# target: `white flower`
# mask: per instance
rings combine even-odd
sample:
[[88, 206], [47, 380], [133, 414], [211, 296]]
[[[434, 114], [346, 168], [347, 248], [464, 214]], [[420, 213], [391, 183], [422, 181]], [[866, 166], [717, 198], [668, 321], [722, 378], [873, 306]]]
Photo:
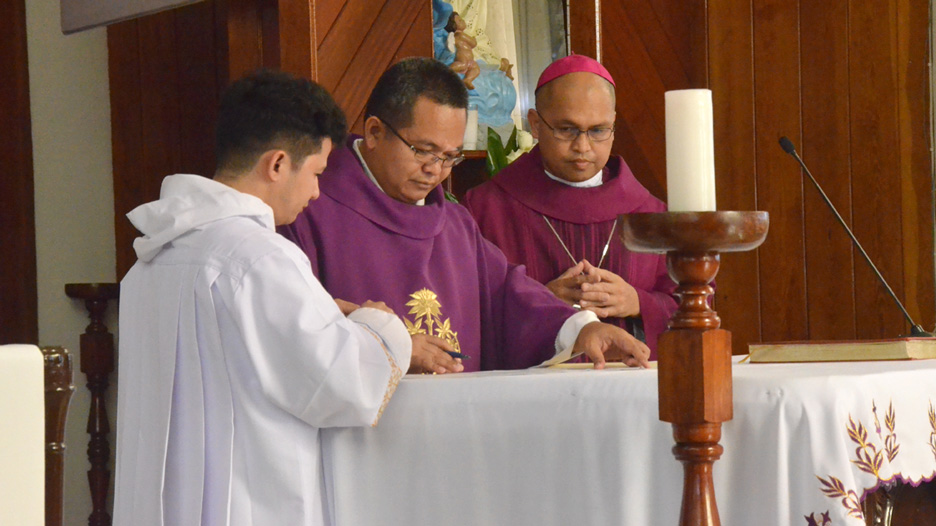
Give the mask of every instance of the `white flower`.
[[522, 149], [518, 149], [506, 155], [506, 160], [508, 164], [512, 163], [513, 162], [520, 156], [525, 153]]
[[509, 165], [523, 154], [529, 152], [534, 147], [534, 139], [530, 133], [522, 130], [517, 130], [516, 135], [516, 139], [518, 147], [517, 149], [507, 154], [506, 159]]
[[533, 136], [529, 132], [522, 130], [518, 130], [517, 135], [517, 143], [520, 150], [527, 152], [532, 149], [534, 144], [533, 140]]

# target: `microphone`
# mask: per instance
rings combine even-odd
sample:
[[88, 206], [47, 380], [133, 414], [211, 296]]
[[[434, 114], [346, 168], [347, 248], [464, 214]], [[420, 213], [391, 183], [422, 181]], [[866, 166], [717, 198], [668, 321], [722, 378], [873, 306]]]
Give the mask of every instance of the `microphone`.
[[889, 294], [897, 304], [911, 327], [910, 337], [936, 337], [936, 334], [924, 331], [922, 327], [915, 323], [905, 308], [863, 248], [852, 231], [847, 225], [837, 210], [796, 151], [792, 141], [784, 136], [779, 139], [779, 143], [784, 152], [792, 156], [800, 165], [818, 191], [825, 202], [850, 237], [854, 245], [860, 252], [879, 280], [884, 286]]

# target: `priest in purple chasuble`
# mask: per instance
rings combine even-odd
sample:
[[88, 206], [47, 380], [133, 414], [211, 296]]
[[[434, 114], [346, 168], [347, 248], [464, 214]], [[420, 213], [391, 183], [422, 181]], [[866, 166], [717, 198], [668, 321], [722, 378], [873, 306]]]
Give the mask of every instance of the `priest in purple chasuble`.
[[615, 122], [615, 97], [613, 79], [604, 67], [589, 57], [574, 55], [553, 62], [541, 75], [536, 91], [536, 107], [527, 114], [532, 133], [540, 143], [483, 185], [469, 191], [464, 203], [478, 222], [481, 232], [502, 250], [510, 262], [525, 265], [529, 276], [547, 285], [559, 298], [597, 314], [600, 318], [617, 324], [644, 338], [655, 356], [656, 342], [677, 305], [673, 295], [675, 284], [669, 277], [663, 255], [632, 253], [620, 242], [619, 214], [663, 212], [666, 206], [638, 182], [621, 156], [610, 156]]
[[[354, 303], [378, 297], [402, 317], [414, 341], [410, 372], [451, 372], [523, 368], [538, 364], [570, 346], [602, 364], [608, 356], [634, 365], [645, 364], [650, 349], [617, 327], [599, 322], [593, 313], [579, 312], [556, 298], [545, 286], [527, 276], [524, 267], [509, 263], [497, 246], [484, 239], [465, 207], [447, 201], [439, 185], [450, 173], [451, 167], [462, 159], [461, 148], [466, 119], [467, 92], [458, 75], [433, 59], [411, 58], [399, 62], [381, 76], [367, 104], [363, 137], [351, 137], [345, 148], [334, 151], [320, 180], [321, 197], [281, 233], [296, 243], [309, 257], [315, 274], [334, 297]], [[450, 353], [461, 353], [468, 358], [453, 357]]]

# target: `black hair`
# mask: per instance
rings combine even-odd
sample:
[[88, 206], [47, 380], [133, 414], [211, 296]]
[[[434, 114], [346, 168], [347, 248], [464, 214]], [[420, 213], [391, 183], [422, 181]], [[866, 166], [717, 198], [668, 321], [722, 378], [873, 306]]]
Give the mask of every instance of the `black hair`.
[[342, 144], [348, 132], [344, 114], [326, 90], [312, 81], [281, 72], [261, 70], [233, 82], [223, 94], [219, 109], [216, 131], [217, 170], [237, 174], [250, 170], [264, 152], [274, 149], [286, 150], [294, 163], [301, 163], [308, 155], [320, 152], [324, 138], [330, 138], [335, 147]]
[[371, 94], [366, 106], [366, 115], [378, 117], [397, 129], [411, 126], [413, 117], [413, 109], [419, 97], [425, 97], [435, 103], [455, 108], [468, 109], [468, 95], [467, 90], [458, 74], [442, 63], [434, 59], [422, 57], [412, 57], [404, 59], [391, 67], [381, 76]]

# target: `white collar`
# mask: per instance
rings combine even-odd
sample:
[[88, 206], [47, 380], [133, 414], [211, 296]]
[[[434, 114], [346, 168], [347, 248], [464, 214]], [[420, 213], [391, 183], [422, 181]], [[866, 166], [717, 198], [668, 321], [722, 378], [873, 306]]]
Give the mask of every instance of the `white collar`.
[[551, 179], [569, 186], [579, 188], [588, 188], [600, 186], [603, 184], [602, 177], [602, 170], [599, 170], [597, 174], [586, 180], [578, 182], [573, 182], [562, 179], [552, 174], [548, 171], [544, 169], [545, 174]]
[[[353, 141], [352, 148], [354, 152], [361, 164], [367, 177], [386, 195], [386, 193], [382, 188], [369, 168], [360, 151], [359, 145], [363, 140], [363, 138], [358, 138]], [[418, 206], [423, 206], [425, 203], [425, 199], [421, 199], [414, 204]]]

